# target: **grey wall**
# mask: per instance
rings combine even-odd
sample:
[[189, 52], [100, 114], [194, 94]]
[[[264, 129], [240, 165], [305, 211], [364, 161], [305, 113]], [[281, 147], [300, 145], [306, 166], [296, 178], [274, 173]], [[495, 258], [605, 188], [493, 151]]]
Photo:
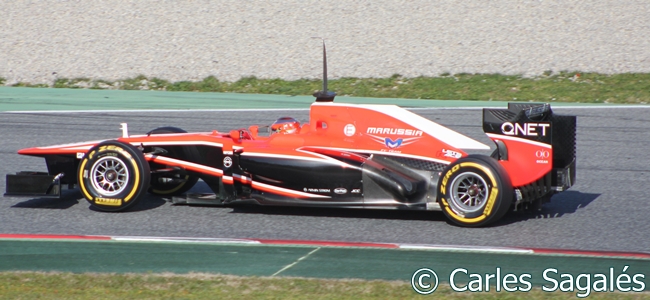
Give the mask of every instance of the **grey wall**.
[[0, 76], [7, 79], [6, 85], [17, 82], [48, 83], [59, 77], [84, 77], [113, 80], [142, 74], [172, 80], [198, 80], [210, 75], [229, 81], [252, 75], [264, 78], [319, 78], [321, 70], [320, 40], [310, 39], [315, 36], [327, 37], [330, 77], [384, 77], [397, 73], [407, 76], [435, 76], [445, 72], [493, 73], [537, 75], [545, 71], [573, 70], [605, 73], [650, 72], [650, 0], [589, 0], [585, 1], [533, 0], [414, 0], [410, 1], [388, 0], [353, 1], [347, 0], [312, 1], [307, 0], [257, 1], [196, 0], [168, 1], [134, 0], [33, 1], [0, 1]]

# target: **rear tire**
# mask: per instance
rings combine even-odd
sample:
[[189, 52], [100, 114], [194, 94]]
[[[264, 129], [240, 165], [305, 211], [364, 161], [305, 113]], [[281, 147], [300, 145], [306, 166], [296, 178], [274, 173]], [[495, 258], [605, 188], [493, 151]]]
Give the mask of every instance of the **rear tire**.
[[[183, 194], [192, 188], [198, 181], [199, 177], [188, 172], [185, 170], [181, 169], [168, 172], [160, 173], [152, 173], [151, 178], [149, 193], [161, 196], [170, 196]], [[199, 156], [198, 150], [193, 146], [178, 146], [162, 147], [156, 146], [150, 148], [159, 148], [166, 152], [165, 156], [188, 161], [195, 162]], [[172, 133], [188, 133], [184, 130], [176, 127], [159, 127], [147, 133], [149, 135]], [[165, 169], [167, 166], [154, 163], [150, 163], [151, 170]], [[149, 149], [148, 152], [154, 149]]]
[[148, 188], [150, 179], [150, 168], [142, 152], [132, 145], [116, 141], [105, 141], [91, 148], [80, 162], [77, 175], [81, 193], [94, 208], [103, 211], [123, 211], [135, 205], [142, 197]]
[[510, 179], [505, 170], [494, 158], [481, 155], [471, 155], [453, 162], [443, 171], [438, 189], [439, 200], [442, 210], [452, 223], [466, 227], [476, 227], [488, 225], [504, 216], [510, 208], [513, 196], [513, 190]]

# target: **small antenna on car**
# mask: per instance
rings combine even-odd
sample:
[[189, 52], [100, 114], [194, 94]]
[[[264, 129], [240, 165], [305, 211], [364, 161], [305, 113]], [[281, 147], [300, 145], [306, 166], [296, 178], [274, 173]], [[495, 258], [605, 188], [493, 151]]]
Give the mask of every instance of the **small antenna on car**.
[[327, 76], [327, 65], [326, 50], [325, 39], [320, 37], [312, 37], [314, 38], [318, 38], [322, 40], [323, 46], [323, 89], [313, 94], [314, 97], [316, 97], [316, 102], [333, 102], [336, 95], [336, 93], [328, 91]]

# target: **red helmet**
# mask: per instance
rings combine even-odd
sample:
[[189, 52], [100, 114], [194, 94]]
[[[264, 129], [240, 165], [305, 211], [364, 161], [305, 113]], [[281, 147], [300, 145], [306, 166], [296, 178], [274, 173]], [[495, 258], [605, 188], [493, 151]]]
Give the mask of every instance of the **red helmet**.
[[282, 117], [275, 121], [271, 126], [271, 134], [279, 133], [286, 134], [298, 133], [300, 130], [300, 123], [293, 118], [289, 117]]

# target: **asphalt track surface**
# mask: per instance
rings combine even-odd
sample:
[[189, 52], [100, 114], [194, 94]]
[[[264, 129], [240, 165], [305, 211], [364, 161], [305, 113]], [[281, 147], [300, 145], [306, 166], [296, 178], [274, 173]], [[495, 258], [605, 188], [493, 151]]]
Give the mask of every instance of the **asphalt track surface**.
[[[512, 213], [491, 227], [469, 229], [450, 225], [441, 212], [419, 212], [292, 208], [266, 208], [252, 207], [224, 208], [171, 205], [161, 197], [148, 196], [131, 211], [120, 213], [106, 213], [92, 210], [77, 190], [64, 191], [64, 199], [35, 199], [6, 197], [0, 201], [0, 233], [13, 233], [184, 237], [277, 239], [485, 246], [552, 248], [588, 250], [649, 252], [650, 246], [650, 230], [648, 184], [650, 180], [650, 163], [647, 155], [650, 144], [650, 107], [629, 108], [557, 108], [556, 113], [578, 115], [577, 183], [568, 191], [557, 195], [537, 213]], [[101, 112], [55, 113], [0, 113], [0, 175], [23, 170], [45, 170], [44, 159], [17, 155], [16, 151], [21, 148], [118, 137], [121, 133], [119, 123], [128, 122], [131, 134], [143, 133], [160, 126], [176, 126], [191, 131], [227, 130], [255, 124], [268, 124], [278, 117], [290, 115], [304, 122], [308, 120], [308, 110], [274, 111]], [[417, 109], [417, 113], [485, 143], [490, 142], [480, 129], [481, 111], [476, 109]], [[207, 187], [200, 182], [193, 191], [207, 191]], [[0, 190], [5, 191], [5, 180], [0, 180]]]

